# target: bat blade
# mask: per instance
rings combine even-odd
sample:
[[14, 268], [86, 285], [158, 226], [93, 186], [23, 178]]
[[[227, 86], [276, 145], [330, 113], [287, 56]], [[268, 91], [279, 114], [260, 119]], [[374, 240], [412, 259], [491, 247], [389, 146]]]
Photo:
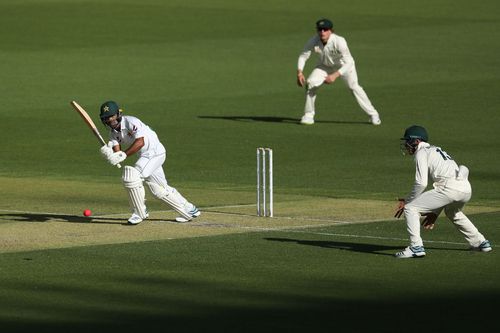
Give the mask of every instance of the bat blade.
[[87, 125], [92, 131], [102, 145], [105, 145], [106, 143], [102, 136], [98, 130], [95, 124], [83, 107], [80, 106], [76, 101], [72, 101], [70, 104], [77, 112], [82, 118]]
[[[82, 118], [87, 125], [91, 130], [98, 140], [101, 145], [106, 145], [106, 142], [100, 133], [95, 124], [84, 108], [79, 105], [76, 101], [71, 101], [70, 104], [75, 110]], [[119, 168], [121, 168], [121, 164], [115, 165]]]

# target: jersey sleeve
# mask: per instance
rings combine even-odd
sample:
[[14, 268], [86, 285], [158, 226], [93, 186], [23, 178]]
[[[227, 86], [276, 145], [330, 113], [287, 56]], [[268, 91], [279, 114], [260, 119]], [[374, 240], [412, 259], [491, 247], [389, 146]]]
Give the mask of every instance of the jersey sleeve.
[[340, 75], [342, 76], [344, 75], [352, 69], [354, 65], [354, 60], [351, 54], [346, 41], [344, 38], [341, 38], [338, 43], [338, 50], [342, 56], [343, 64], [341, 68], [339, 70]]
[[427, 156], [426, 152], [422, 149], [423, 150], [418, 150], [415, 156], [416, 169], [415, 176], [415, 181], [411, 191], [405, 200], [407, 203], [410, 202], [424, 192], [428, 184], [428, 165]]
[[112, 143], [112, 145], [113, 147], [118, 145], [120, 144], [116, 138], [114, 137], [112, 132], [110, 131], [108, 134], [109, 141], [108, 142], [108, 143]]
[[306, 43], [303, 49], [298, 58], [298, 62], [297, 66], [298, 70], [303, 71], [305, 65], [311, 54], [313, 49], [316, 44], [316, 37], [313, 37]]

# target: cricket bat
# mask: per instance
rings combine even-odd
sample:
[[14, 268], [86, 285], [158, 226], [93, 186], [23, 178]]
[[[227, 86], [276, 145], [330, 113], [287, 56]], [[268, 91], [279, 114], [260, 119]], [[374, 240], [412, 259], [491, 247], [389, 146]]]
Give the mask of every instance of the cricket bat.
[[[105, 141], [97, 128], [95, 124], [86, 111], [75, 101], [71, 101], [71, 105], [77, 112], [82, 118], [87, 125], [92, 131], [93, 133], [97, 138], [101, 145], [106, 145], [106, 141]], [[119, 168], [121, 168], [120, 164], [115, 165]]]

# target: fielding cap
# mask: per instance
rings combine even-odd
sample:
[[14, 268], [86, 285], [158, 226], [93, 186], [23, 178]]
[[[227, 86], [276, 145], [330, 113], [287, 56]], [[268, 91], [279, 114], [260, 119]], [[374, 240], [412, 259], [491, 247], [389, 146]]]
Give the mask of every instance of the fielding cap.
[[331, 30], [333, 27], [333, 23], [331, 20], [325, 18], [318, 20], [316, 23], [316, 29], [318, 30], [322, 29], [326, 29]]

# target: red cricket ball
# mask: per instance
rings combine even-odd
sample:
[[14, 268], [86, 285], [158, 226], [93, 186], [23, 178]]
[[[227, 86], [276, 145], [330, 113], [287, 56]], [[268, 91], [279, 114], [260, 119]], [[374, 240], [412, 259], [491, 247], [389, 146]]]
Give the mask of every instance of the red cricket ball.
[[92, 215], [92, 214], [91, 210], [87, 209], [86, 208], [83, 212], [83, 215], [87, 217]]

